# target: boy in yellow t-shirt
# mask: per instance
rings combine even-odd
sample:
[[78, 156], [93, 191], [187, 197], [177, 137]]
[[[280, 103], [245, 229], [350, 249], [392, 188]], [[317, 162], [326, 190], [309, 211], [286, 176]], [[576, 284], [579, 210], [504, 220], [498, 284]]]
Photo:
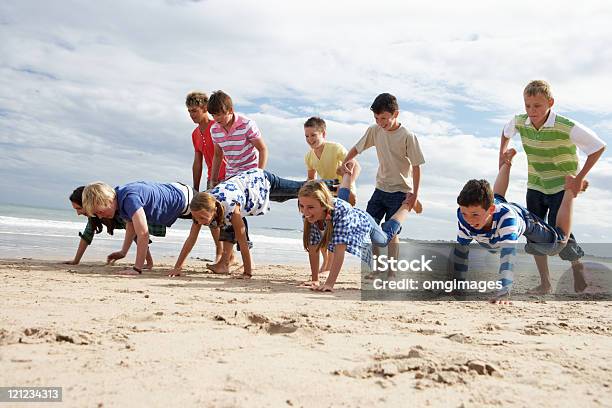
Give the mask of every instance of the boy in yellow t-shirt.
[[[304, 129], [306, 141], [311, 149], [305, 156], [305, 163], [308, 171], [307, 175], [308, 181], [316, 178], [327, 179], [337, 179], [339, 185], [342, 181], [342, 177], [340, 167], [347, 154], [347, 149], [339, 143], [326, 141], [326, 124], [324, 120], [318, 117], [310, 117], [304, 124]], [[356, 201], [354, 193], [356, 185], [352, 184], [349, 200], [350, 204], [354, 206]]]
[[[340, 185], [342, 179], [342, 175], [340, 167], [346, 157], [347, 151], [345, 147], [338, 143], [326, 141], [326, 124], [324, 120], [318, 117], [310, 117], [304, 124], [304, 130], [306, 141], [311, 149], [306, 154], [304, 159], [307, 169], [307, 177], [309, 181], [316, 178], [327, 179], [336, 179]], [[323, 258], [323, 262], [319, 272], [330, 271], [332, 256], [328, 253], [327, 249], [322, 247], [321, 251]], [[349, 198], [349, 203], [354, 206], [356, 202], [354, 182], [351, 186], [351, 192]]]

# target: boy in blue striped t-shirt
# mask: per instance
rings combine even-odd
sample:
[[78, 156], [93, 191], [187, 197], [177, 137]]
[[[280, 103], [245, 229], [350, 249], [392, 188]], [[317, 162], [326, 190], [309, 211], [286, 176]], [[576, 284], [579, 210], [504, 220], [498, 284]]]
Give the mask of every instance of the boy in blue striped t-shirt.
[[491, 250], [500, 250], [500, 281], [502, 289], [497, 292], [491, 300], [495, 303], [510, 303], [506, 300], [512, 285], [512, 258], [516, 252], [515, 246], [522, 235], [528, 240], [527, 251], [548, 255], [556, 255], [564, 248], [571, 230], [572, 207], [574, 194], [570, 187], [573, 181], [573, 176], [566, 176], [565, 194], [556, 219], [556, 226], [549, 225], [520, 205], [507, 202], [504, 197], [508, 188], [511, 162], [516, 150], [508, 149], [504, 155], [504, 162], [500, 168], [493, 190], [487, 180], [472, 180], [468, 181], [457, 198], [459, 209], [457, 210], [458, 228], [457, 243], [454, 252], [456, 278], [464, 281], [468, 267], [469, 243], [473, 240]]

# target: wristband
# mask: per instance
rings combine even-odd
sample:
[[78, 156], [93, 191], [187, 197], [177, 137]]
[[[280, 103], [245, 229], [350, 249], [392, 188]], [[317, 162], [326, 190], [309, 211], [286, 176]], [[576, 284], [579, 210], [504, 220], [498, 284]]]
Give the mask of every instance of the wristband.
[[142, 269], [140, 268], [135, 267], [137, 266], [133, 266], [133, 270], [139, 273], [140, 274], [142, 274]]

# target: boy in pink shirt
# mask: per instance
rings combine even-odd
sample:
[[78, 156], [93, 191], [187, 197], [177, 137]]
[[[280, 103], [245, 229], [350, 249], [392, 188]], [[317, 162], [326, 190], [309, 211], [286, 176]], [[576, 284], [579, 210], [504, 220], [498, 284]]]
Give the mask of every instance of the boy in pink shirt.
[[265, 169], [268, 153], [264, 140], [255, 122], [234, 112], [232, 100], [230, 96], [219, 90], [211, 95], [208, 102], [208, 110], [212, 115], [215, 121], [210, 130], [214, 148], [214, 157], [212, 165], [212, 171], [213, 177], [211, 181], [212, 186], [216, 185], [220, 180], [216, 177], [223, 159], [227, 161], [226, 172], [226, 179], [231, 177], [241, 172], [255, 168]]

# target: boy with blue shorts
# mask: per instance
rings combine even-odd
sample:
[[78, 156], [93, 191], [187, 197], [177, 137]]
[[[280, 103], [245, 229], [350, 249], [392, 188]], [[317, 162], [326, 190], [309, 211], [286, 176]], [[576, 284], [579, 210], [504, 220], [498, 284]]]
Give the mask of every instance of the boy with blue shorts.
[[[419, 213], [423, 210], [421, 204], [417, 199], [420, 185], [420, 166], [425, 163], [416, 135], [408, 130], [398, 122], [399, 106], [396, 97], [388, 93], [383, 93], [376, 97], [370, 108], [374, 115], [376, 123], [368, 128], [364, 135], [349, 151], [342, 164], [342, 170], [351, 173], [351, 168], [347, 164], [359, 154], [371, 147], [375, 147], [379, 163], [376, 181], [376, 188], [367, 205], [366, 212], [372, 216], [377, 223], [382, 222], [383, 216], [387, 222], [400, 208], [405, 203], [409, 209]], [[399, 237], [395, 235], [389, 247], [389, 257], [398, 258], [399, 252]]]
[[[564, 196], [565, 184], [565, 177], [569, 175], [575, 176], [570, 187], [576, 195], [581, 188], [587, 174], [604, 152], [606, 144], [591, 130], [577, 122], [555, 113], [552, 109], [554, 102], [549, 83], [541, 80], [534, 80], [527, 85], [523, 93], [526, 114], [516, 115], [504, 128], [501, 139], [500, 150], [500, 161], [512, 137], [519, 132], [528, 161], [528, 188], [526, 198], [527, 210], [554, 225], [560, 207]], [[574, 275], [574, 287], [576, 292], [582, 292], [587, 286], [583, 274], [584, 267], [579, 260], [584, 254], [572, 235], [566, 248], [559, 256], [571, 262]], [[541, 284], [530, 292], [543, 295], [551, 291], [547, 255], [532, 251], [541, 279]], [[580, 171], [577, 152], [578, 148], [588, 156]]]

